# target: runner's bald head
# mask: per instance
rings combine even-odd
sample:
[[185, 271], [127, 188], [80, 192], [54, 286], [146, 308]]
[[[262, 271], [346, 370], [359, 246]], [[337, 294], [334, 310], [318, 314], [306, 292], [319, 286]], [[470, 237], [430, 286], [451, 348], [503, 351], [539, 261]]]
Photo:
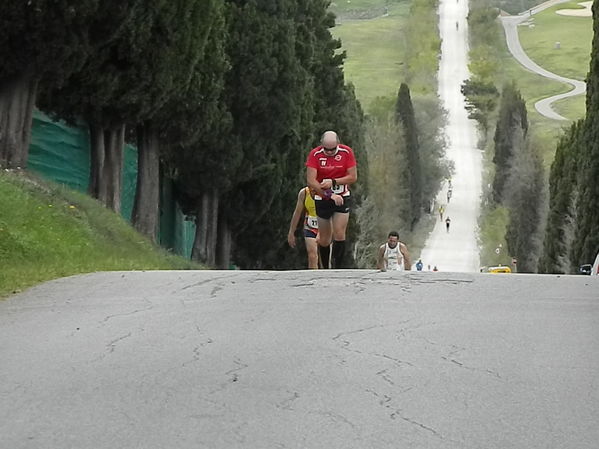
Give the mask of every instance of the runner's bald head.
[[324, 132], [321, 138], [321, 145], [326, 149], [331, 149], [336, 148], [336, 146], [340, 143], [339, 140], [337, 133], [333, 131], [328, 131]]

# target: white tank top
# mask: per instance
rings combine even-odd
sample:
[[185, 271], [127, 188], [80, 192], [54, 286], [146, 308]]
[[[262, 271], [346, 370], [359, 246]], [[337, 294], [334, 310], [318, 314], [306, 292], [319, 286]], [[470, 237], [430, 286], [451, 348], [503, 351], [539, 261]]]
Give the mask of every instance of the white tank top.
[[404, 259], [402, 254], [400, 250], [400, 244], [399, 241], [395, 248], [390, 248], [387, 242], [384, 245], [385, 249], [384, 256], [383, 256], [387, 266], [387, 270], [404, 270]]

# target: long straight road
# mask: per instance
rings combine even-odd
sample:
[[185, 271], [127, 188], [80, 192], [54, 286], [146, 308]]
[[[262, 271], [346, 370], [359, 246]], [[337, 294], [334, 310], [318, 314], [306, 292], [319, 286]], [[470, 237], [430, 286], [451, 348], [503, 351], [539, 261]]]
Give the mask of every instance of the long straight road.
[[439, 71], [439, 94], [445, 108], [448, 112], [448, 121], [446, 132], [448, 143], [447, 157], [455, 163], [455, 170], [452, 180], [452, 197], [448, 205], [447, 200], [447, 184], [440, 193], [437, 202], [445, 207], [444, 219], [451, 217], [450, 232], [446, 232], [445, 222], [438, 221], [421, 254], [424, 265], [436, 266], [442, 271], [470, 272], [478, 271], [480, 263], [477, 235], [479, 208], [481, 193], [481, 174], [482, 170], [481, 155], [477, 147], [477, 138], [476, 123], [468, 118], [463, 95], [460, 89], [464, 80], [469, 78], [468, 63], [468, 32], [467, 23], [468, 5], [466, 0], [441, 0], [439, 11], [439, 24], [442, 41], [442, 52]]

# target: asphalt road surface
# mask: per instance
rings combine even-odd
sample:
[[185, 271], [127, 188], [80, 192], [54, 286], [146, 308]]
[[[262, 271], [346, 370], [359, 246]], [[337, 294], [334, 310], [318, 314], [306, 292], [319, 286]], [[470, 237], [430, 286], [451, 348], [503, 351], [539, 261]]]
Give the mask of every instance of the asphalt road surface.
[[[437, 205], [441, 204], [445, 209], [443, 221], [439, 220], [429, 237], [421, 254], [425, 269], [429, 265], [443, 271], [474, 272], [479, 270], [479, 251], [477, 237], [479, 206], [481, 199], [481, 175], [482, 171], [481, 154], [477, 147], [477, 137], [476, 122], [468, 118], [464, 98], [461, 92], [461, 84], [470, 76], [467, 68], [468, 58], [468, 28], [467, 24], [468, 4], [463, 0], [442, 0], [439, 9], [440, 20], [439, 24], [442, 41], [442, 52], [438, 77], [439, 81], [439, 95], [448, 114], [446, 133], [448, 142], [447, 157], [455, 163], [455, 172], [452, 178], [452, 196], [448, 204], [447, 197], [447, 183], [437, 197]], [[450, 230], [448, 234], [444, 220], [449, 216], [451, 220]]]
[[0, 303], [0, 447], [9, 449], [219, 448], [375, 449], [396, 448], [483, 449], [597, 449], [599, 429], [599, 278], [566, 276], [468, 274], [321, 270], [274, 273], [239, 271], [101, 273], [53, 281]]
[[558, 75], [543, 68], [530, 59], [523, 49], [519, 40], [517, 26], [526, 21], [533, 15], [557, 4], [566, 2], [569, 0], [551, 0], [533, 8], [517, 16], [505, 16], [500, 18], [505, 32], [507, 45], [509, 50], [517, 61], [527, 69], [544, 77], [565, 83], [573, 87], [570, 91], [540, 100], [535, 105], [535, 109], [541, 114], [548, 118], [558, 120], [568, 120], [554, 111], [551, 105], [555, 102], [566, 98], [583, 94], [586, 92], [586, 83], [582, 81], [568, 78]]

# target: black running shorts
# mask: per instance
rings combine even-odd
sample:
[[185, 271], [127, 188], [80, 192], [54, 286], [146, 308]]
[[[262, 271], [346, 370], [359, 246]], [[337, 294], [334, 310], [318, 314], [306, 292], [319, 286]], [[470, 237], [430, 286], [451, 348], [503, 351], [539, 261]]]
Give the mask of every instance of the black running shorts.
[[349, 213], [351, 206], [351, 196], [347, 196], [342, 198], [345, 200], [341, 206], [337, 206], [332, 199], [326, 200], [325, 199], [319, 200], [315, 200], [316, 212], [318, 217], [324, 219], [330, 219], [334, 213]]

